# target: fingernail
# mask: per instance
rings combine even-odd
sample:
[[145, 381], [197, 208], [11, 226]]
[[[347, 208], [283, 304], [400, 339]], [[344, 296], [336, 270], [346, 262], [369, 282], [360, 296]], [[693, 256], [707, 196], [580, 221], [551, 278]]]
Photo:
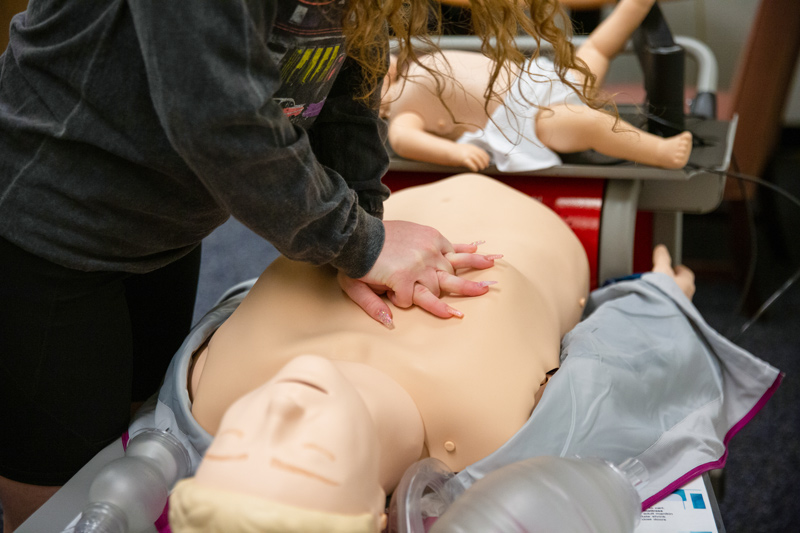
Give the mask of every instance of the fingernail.
[[479, 241], [474, 241], [471, 243], [469, 244], [476, 246], [478, 246], [482, 244], [485, 244], [486, 241], [482, 240], [477, 240]]
[[464, 314], [460, 311], [449, 306], [447, 306], [446, 309], [451, 315], [451, 316], [459, 318], [463, 318]]
[[503, 257], [503, 254], [492, 254], [488, 255], [483, 256], [488, 260], [492, 260], [499, 259]]
[[381, 323], [390, 330], [394, 328], [392, 317], [384, 309], [378, 313], [378, 318]]
[[496, 281], [483, 281], [479, 282], [479, 284], [480, 287], [485, 287], [493, 285], [499, 283]]

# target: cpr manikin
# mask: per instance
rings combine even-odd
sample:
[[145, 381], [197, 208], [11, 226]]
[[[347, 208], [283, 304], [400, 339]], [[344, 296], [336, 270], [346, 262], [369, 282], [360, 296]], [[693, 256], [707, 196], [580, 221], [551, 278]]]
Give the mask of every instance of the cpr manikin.
[[[485, 94], [493, 64], [490, 59], [477, 52], [446, 51], [422, 57], [421, 62], [393, 68], [384, 84], [383, 112], [389, 123], [389, 141], [394, 151], [401, 157], [450, 166], [461, 166], [477, 171], [487, 167], [492, 159], [500, 171], [524, 171], [550, 167], [561, 163], [556, 152], [567, 153], [592, 149], [605, 155], [663, 168], [682, 168], [687, 162], [692, 148], [692, 135], [687, 132], [665, 139], [638, 129], [608, 113], [585, 105], [574, 89], [561, 81], [555, 73], [552, 62], [540, 56], [526, 63], [523, 71], [510, 66], [507, 78], [495, 81], [496, 96], [487, 99]], [[654, 4], [654, 0], [621, 0], [612, 12], [576, 51], [597, 78], [597, 87], [601, 84], [611, 60], [622, 48]], [[569, 73], [575, 87], [580, 88], [584, 81], [581, 74], [574, 70]]]
[[[191, 483], [226, 488], [281, 504], [335, 513], [381, 515], [384, 495], [393, 489], [410, 463], [427, 456], [438, 458], [456, 472], [497, 449], [526, 423], [549, 373], [559, 366], [560, 338], [578, 322], [588, 290], [588, 262], [580, 242], [559, 217], [543, 205], [501, 183], [481, 176], [462, 176], [394, 195], [387, 204], [386, 216], [442, 227], [458, 241], [479, 238], [504, 257], [490, 270], [461, 272], [466, 279], [498, 281], [480, 300], [447, 296], [465, 314], [461, 320], [446, 320], [412, 309], [392, 309], [397, 327], [392, 331], [374, 324], [342, 293], [331, 270], [306, 266], [280, 258], [267, 269], [231, 317], [214, 334], [192, 373], [193, 416], [209, 433], [217, 435]], [[263, 483], [264, 479], [292, 479], [292, 491], [280, 483]], [[357, 491], [348, 489], [353, 471], [361, 482]]]
[[727, 440], [756, 412], [781, 381], [779, 372], [709, 329], [692, 305], [693, 277], [688, 269], [671, 269], [669, 255], [662, 246], [654, 251], [654, 271], [632, 281], [621, 281], [587, 295], [587, 262], [582, 247], [561, 219], [533, 199], [485, 176], [465, 175], [396, 193], [387, 203], [387, 215], [440, 226], [461, 241], [478, 236], [485, 248], [505, 255], [491, 270], [464, 270], [466, 279], [498, 281], [480, 300], [444, 295], [446, 302], [462, 304], [463, 319], [446, 321], [420, 309], [397, 310], [395, 330], [384, 328], [366, 316], [340, 291], [332, 272], [278, 260], [266, 270], [248, 293], [223, 299], [185, 340], [190, 349], [176, 354], [160, 393], [152, 427], [175, 433], [190, 453], [196, 476], [178, 483], [170, 498], [169, 513], [172, 531], [378, 531], [383, 523], [383, 500], [417, 459], [438, 461], [455, 474], [447, 483], [456, 494], [505, 465], [539, 456], [598, 457], [618, 463], [634, 457], [646, 467], [652, 481], [639, 490], [643, 507], [650, 506], [699, 472], [724, 464]]

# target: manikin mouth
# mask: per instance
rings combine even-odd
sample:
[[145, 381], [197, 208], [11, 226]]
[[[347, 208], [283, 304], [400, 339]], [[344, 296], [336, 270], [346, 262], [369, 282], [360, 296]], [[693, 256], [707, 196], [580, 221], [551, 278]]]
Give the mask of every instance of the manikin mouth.
[[339, 486], [341, 484], [331, 479], [297, 466], [285, 462], [273, 457], [271, 461], [271, 466], [275, 468], [314, 479], [330, 486]]
[[322, 393], [327, 395], [328, 391], [322, 387], [316, 384], [297, 378], [288, 378], [282, 379], [277, 381], [276, 383], [293, 383], [312, 388]]

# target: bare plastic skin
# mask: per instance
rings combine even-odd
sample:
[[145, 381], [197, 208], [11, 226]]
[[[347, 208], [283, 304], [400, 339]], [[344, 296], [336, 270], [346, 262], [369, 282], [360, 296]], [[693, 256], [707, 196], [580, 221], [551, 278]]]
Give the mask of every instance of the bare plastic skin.
[[[438, 226], [458, 238], [480, 234], [485, 248], [504, 253], [490, 272], [496, 282], [481, 299], [443, 294], [444, 301], [458, 302], [465, 312], [462, 320], [441, 319], [420, 308], [396, 309], [397, 327], [391, 331], [372, 321], [339, 289], [334, 271], [280, 258], [268, 267], [237, 309], [196, 355], [189, 383], [194, 418], [215, 437], [193, 479], [180, 481], [170, 498], [170, 524], [176, 533], [208, 530], [213, 519], [220, 531], [251, 531], [236, 525], [243, 519], [283, 531], [379, 531], [385, 526], [384, 499], [397, 485], [405, 470], [419, 459], [432, 455], [455, 472], [495, 451], [525, 423], [540, 398], [550, 372], [558, 367], [561, 337], [579, 322], [589, 287], [588, 263], [582, 246], [564, 222], [546, 206], [492, 178], [469, 174], [398, 192], [386, 203], [386, 215]], [[690, 298], [694, 290], [693, 274], [682, 266], [673, 271], [668, 250], [659, 245], [654, 252], [654, 270], [671, 275]], [[489, 273], [469, 268], [458, 274], [478, 282]]]
[[[439, 227], [458, 239], [480, 235], [484, 247], [503, 254], [490, 272], [494, 284], [482, 298], [442, 297], [463, 309], [463, 320], [440, 319], [419, 308], [394, 309], [396, 326], [392, 331], [370, 320], [339, 288], [334, 270], [278, 259], [265, 271], [233, 315], [216, 331], [194, 367], [192, 377], [193, 415], [203, 428], [224, 438], [214, 441], [196, 475], [195, 481], [260, 496], [293, 506], [351, 513], [375, 511], [376, 492], [389, 493], [413, 461], [430, 455], [457, 471], [496, 450], [524, 424], [535, 406], [548, 373], [559, 366], [560, 338], [579, 321], [589, 286], [588, 262], [581, 244], [564, 222], [547, 207], [498, 181], [478, 175], [466, 175], [395, 193], [386, 204], [386, 216]], [[312, 430], [316, 401], [340, 403], [322, 429]], [[344, 490], [350, 484], [338, 475], [352, 470], [361, 472], [362, 491]], [[352, 441], [355, 430], [366, 434], [371, 423], [376, 434], [356, 446]], [[488, 272], [467, 269], [458, 275], [479, 282]], [[332, 506], [320, 503], [339, 486], [344, 500], [328, 499]], [[244, 394], [243, 402], [255, 404], [224, 412]], [[281, 470], [281, 477], [264, 475], [260, 466]], [[379, 462], [377, 469], [364, 463], [373, 451]], [[355, 392], [333, 393], [345, 389], [348, 382]], [[338, 464], [327, 469], [325, 458]], [[307, 437], [289, 436], [302, 431]]]
[[[384, 83], [383, 114], [389, 121], [389, 141], [395, 153], [406, 158], [450, 166], [462, 166], [474, 171], [482, 170], [490, 164], [490, 156], [483, 148], [467, 143], [456, 143], [463, 134], [484, 129], [499, 106], [503, 105], [515, 78], [522, 76], [528, 84], [561, 82], [551, 80], [539, 80], [511, 66], [505, 79], [498, 78], [496, 89], [499, 97], [487, 102], [484, 95], [488, 85], [492, 64], [490, 59], [477, 52], [444, 51], [421, 58], [421, 64], [444, 74], [436, 77], [421, 65], [413, 63], [392, 69]], [[586, 106], [574, 98], [539, 103], [546, 105], [534, 117], [535, 144], [540, 143], [554, 152], [569, 153], [592, 149], [603, 154], [644, 164], [672, 169], [685, 167], [691, 152], [692, 134], [686, 131], [671, 138], [663, 138], [643, 131], [609, 113]], [[585, 62], [596, 77], [598, 86], [602, 83], [612, 58], [619, 52], [650, 10], [656, 0], [621, 0], [610, 14], [577, 50], [577, 56]], [[570, 71], [576, 87], [581, 87], [583, 80], [578, 71]], [[512, 138], [523, 131], [504, 131]]]

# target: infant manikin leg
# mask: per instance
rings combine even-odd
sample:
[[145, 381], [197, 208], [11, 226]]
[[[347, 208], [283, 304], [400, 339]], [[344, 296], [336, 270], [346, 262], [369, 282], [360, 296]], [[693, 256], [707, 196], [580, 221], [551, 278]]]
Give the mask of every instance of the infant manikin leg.
[[692, 136], [690, 132], [684, 132], [672, 137], [664, 138], [645, 132], [622, 120], [617, 120], [615, 116], [586, 106], [563, 104], [554, 106], [547, 110], [543, 110], [536, 116], [536, 131], [541, 141], [549, 148], [555, 151], [565, 153], [581, 151], [591, 149], [603, 154], [644, 164], [672, 169], [682, 168], [687, 164], [692, 147]]

